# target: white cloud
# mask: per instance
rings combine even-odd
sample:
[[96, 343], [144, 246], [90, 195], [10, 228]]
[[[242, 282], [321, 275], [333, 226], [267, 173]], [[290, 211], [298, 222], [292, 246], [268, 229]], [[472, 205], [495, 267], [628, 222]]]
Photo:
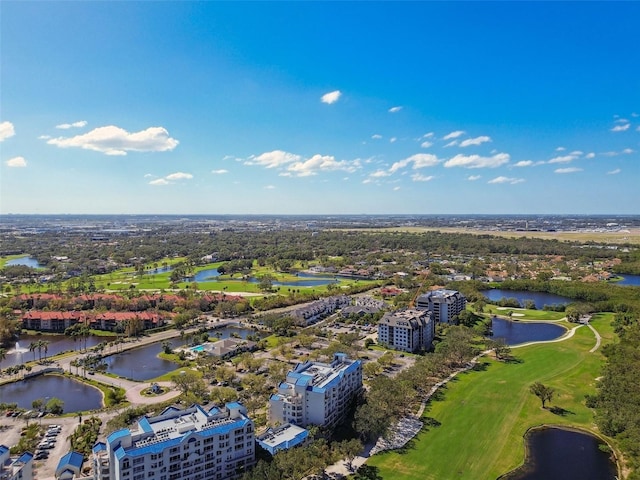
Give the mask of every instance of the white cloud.
[[27, 163], [24, 157], [20, 156], [18, 156], [8, 160], [5, 162], [8, 167], [19, 168], [28, 166], [27, 165]]
[[566, 150], [566, 148], [562, 146], [555, 148], [555, 151], [560, 152], [562, 152]]
[[[163, 186], [171, 184], [179, 180], [185, 180], [192, 179], [193, 175], [189, 173], [181, 172], [177, 172], [164, 176], [166, 177], [159, 178], [149, 181], [149, 185], [159, 186]], [[147, 178], [155, 176], [150, 174], [145, 174], [144, 177]]]
[[397, 191], [401, 189], [401, 187], [397, 186], [393, 188], [393, 191]]
[[464, 141], [460, 142], [460, 147], [476, 146], [487, 142], [491, 142], [491, 138], [488, 136], [480, 136], [475, 138], [463, 140]]
[[620, 151], [610, 151], [602, 153], [602, 155], [609, 157], [613, 157], [624, 154], [630, 154], [635, 152], [633, 149], [627, 148]]
[[524, 182], [525, 180], [521, 178], [512, 178], [503, 176], [499, 176], [487, 182], [490, 184], [502, 184], [506, 183], [511, 184], [516, 184]]
[[489, 157], [483, 157], [479, 155], [467, 155], [459, 154], [448, 160], [444, 164], [445, 168], [453, 167], [476, 168], [495, 168], [500, 166], [509, 162], [510, 158], [510, 155], [506, 153], [498, 153]]
[[396, 113], [402, 110], [402, 106], [393, 106], [395, 107], [391, 107], [388, 111], [390, 113]]
[[378, 170], [370, 174], [370, 178], [379, 178], [386, 177], [391, 175], [392, 174], [384, 170]]
[[524, 161], [520, 161], [514, 164], [513, 167], [526, 167], [533, 166], [534, 164], [534, 162], [530, 160], [522, 160]]
[[611, 127], [610, 131], [615, 132], [620, 132], [628, 130], [630, 128], [630, 124], [629, 123], [625, 123], [627, 124], [615, 125], [612, 129]]
[[77, 128], [81, 128], [87, 125], [88, 122], [83, 120], [84, 121], [80, 121], [72, 123], [68, 123], [57, 125], [56, 125], [55, 129], [66, 129]]
[[459, 130], [457, 131], [455, 131], [451, 132], [443, 137], [443, 140], [448, 140], [457, 138], [465, 134], [465, 131]]
[[298, 161], [287, 166], [287, 171], [296, 176], [301, 177], [315, 175], [322, 171], [338, 171], [336, 170], [346, 171], [351, 173], [356, 171], [360, 166], [359, 160], [349, 161], [338, 161], [332, 156], [325, 156], [317, 154], [308, 159], [303, 161]]
[[615, 175], [620, 173], [621, 171], [622, 170], [618, 168], [607, 172], [607, 175]]
[[588, 159], [592, 159], [596, 157], [594, 156], [596, 156], [594, 152], [589, 152], [591, 153], [586, 154], [585, 158]]
[[479, 175], [472, 175], [468, 177], [467, 180], [472, 181], [476, 181], [480, 179], [482, 177]]
[[640, 132], [640, 127], [639, 125], [636, 129], [636, 131]]
[[7, 121], [5, 121], [0, 123], [0, 142], [15, 135], [15, 131], [14, 126], [11, 122]]
[[570, 152], [570, 155], [574, 155], [574, 156], [578, 157], [584, 154], [584, 152], [577, 150]]
[[568, 163], [579, 158], [575, 155], [571, 154], [570, 155], [558, 156], [551, 159], [546, 163], [552, 164], [563, 163]]
[[152, 178], [156, 176], [150, 173], [148, 173], [144, 175], [144, 178]]
[[452, 147], [458, 145], [458, 141], [456, 140], [454, 140], [444, 145], [445, 149], [447, 147]]
[[574, 173], [579, 172], [584, 170], [582, 168], [574, 167], [569, 167], [567, 168], [561, 168], [554, 170], [555, 173], [562, 174]]
[[429, 141], [425, 141], [421, 143], [421, 147], [424, 148], [428, 148], [432, 146], [433, 144], [434, 143]]
[[268, 168], [275, 168], [289, 163], [301, 161], [302, 157], [298, 155], [280, 150], [275, 150], [273, 151], [263, 153], [256, 157], [253, 156], [246, 160], [244, 164], [251, 165], [259, 165]]
[[273, 185], [267, 185], [263, 188], [265, 189], [272, 190], [277, 188]]
[[636, 118], [640, 115], [639, 114], [634, 112], [630, 114], [632, 115], [631, 116], [635, 118]]
[[616, 123], [628, 123], [629, 121], [628, 119], [624, 118], [619, 118], [614, 121]]
[[391, 142], [389, 143], [395, 143], [397, 141], [397, 137], [391, 137], [389, 141]]
[[436, 177], [432, 176], [425, 176], [418, 173], [414, 173], [411, 177], [413, 181], [427, 182], [430, 181]]
[[51, 138], [53, 138], [49, 135], [41, 135], [37, 137], [40, 140], [47, 140]]
[[177, 180], [188, 179], [192, 179], [193, 175], [189, 173], [180, 172], [176, 172], [166, 176], [165, 179], [170, 181]]
[[342, 94], [339, 90], [336, 90], [322, 95], [321, 99], [321, 103], [332, 104], [338, 101], [338, 100]]
[[402, 168], [406, 167], [413, 162], [413, 169], [417, 169], [434, 166], [441, 162], [437, 157], [438, 156], [432, 154], [420, 153], [421, 154], [416, 154], [409, 157], [400, 161], [394, 163], [389, 170], [390, 173], [393, 173]]
[[163, 178], [158, 178], [160, 179], [151, 180], [149, 183], [149, 185], [159, 186], [168, 185], [170, 182]]
[[179, 144], [178, 140], [171, 138], [164, 127], [151, 127], [138, 132], [131, 133], [119, 127], [113, 126], [106, 126], [97, 128], [84, 134], [71, 137], [63, 137], [53, 138], [47, 141], [48, 144], [55, 145], [62, 148], [74, 147], [96, 151], [110, 155], [126, 155], [128, 151], [145, 152], [171, 151]]
[[425, 134], [420, 138], [423, 139], [432, 138], [434, 136], [434, 132], [429, 132]]
[[383, 138], [382, 135], [377, 134], [373, 134], [371, 138], [375, 140], [381, 139]]
[[216, 170], [212, 170], [211, 173], [216, 175], [220, 175], [228, 173], [228, 170], [224, 169], [220, 169]]

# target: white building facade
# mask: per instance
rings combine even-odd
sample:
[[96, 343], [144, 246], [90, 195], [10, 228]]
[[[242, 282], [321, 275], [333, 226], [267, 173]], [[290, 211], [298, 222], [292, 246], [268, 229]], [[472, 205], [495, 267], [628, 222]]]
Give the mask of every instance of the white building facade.
[[420, 310], [428, 310], [432, 312], [436, 323], [450, 323], [455, 316], [465, 310], [467, 301], [465, 296], [461, 293], [457, 291], [444, 289], [440, 289], [431, 291], [418, 297], [416, 303], [416, 308]]
[[139, 421], [135, 430], [123, 429], [108, 436], [106, 444], [96, 444], [93, 449], [94, 479], [99, 480], [215, 480], [237, 479], [255, 463], [255, 443], [254, 424], [247, 416], [246, 408], [235, 402], [206, 411], [198, 405], [182, 410], [170, 407], [157, 417], [144, 417]]
[[33, 454], [26, 452], [16, 458], [11, 458], [9, 446], [0, 444], [0, 480], [33, 480]]
[[329, 364], [308, 361], [297, 365], [295, 369], [287, 374], [286, 381], [280, 384], [277, 393], [271, 396], [269, 403], [269, 420], [271, 424], [282, 424], [289, 423], [303, 427], [310, 425], [316, 425], [331, 428], [344, 418], [350, 403], [362, 389], [362, 364], [360, 360], [349, 359], [345, 353], [335, 353], [333, 361]]
[[386, 313], [378, 323], [378, 343], [394, 349], [409, 352], [414, 352], [420, 350], [427, 350], [431, 348], [435, 333], [435, 322], [431, 312], [422, 310], [412, 309], [407, 309], [399, 311]]

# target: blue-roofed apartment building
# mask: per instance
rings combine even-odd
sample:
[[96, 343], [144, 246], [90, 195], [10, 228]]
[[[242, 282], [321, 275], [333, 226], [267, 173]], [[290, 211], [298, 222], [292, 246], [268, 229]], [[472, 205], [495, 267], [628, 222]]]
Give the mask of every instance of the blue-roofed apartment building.
[[33, 454], [26, 452], [16, 458], [11, 458], [9, 447], [0, 444], [0, 479], [5, 480], [33, 480]]
[[302, 445], [309, 439], [309, 431], [301, 427], [287, 423], [276, 428], [268, 428], [267, 431], [257, 437], [257, 443], [272, 455], [281, 450], [285, 450]]
[[142, 417], [134, 429], [125, 429], [114, 432], [107, 437], [106, 443], [98, 443], [93, 447], [94, 479], [99, 480], [218, 480], [236, 479], [255, 463], [255, 445], [254, 424], [247, 416], [247, 411], [240, 403], [232, 402], [223, 407], [206, 410], [198, 404], [186, 409], [169, 407], [156, 417]]
[[55, 476], [56, 480], [72, 480], [78, 478], [80, 478], [84, 459], [83, 455], [79, 452], [71, 451], [60, 458], [58, 465], [55, 471]]
[[349, 359], [345, 353], [335, 353], [333, 361], [329, 364], [309, 361], [299, 364], [287, 374], [286, 380], [279, 385], [278, 392], [272, 395], [269, 402], [269, 421], [273, 426], [288, 423], [300, 426], [316, 425], [331, 428], [344, 418], [350, 403], [362, 388], [362, 364], [360, 360]]

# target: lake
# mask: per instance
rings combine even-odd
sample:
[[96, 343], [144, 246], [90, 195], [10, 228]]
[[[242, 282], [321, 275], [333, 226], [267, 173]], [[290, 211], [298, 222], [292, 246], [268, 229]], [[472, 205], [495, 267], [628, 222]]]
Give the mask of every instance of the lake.
[[257, 335], [262, 338], [265, 334], [258, 330], [256, 330], [234, 326], [227, 326], [222, 327], [218, 328], [214, 328], [208, 331], [209, 337], [215, 337], [219, 339], [224, 339], [232, 337], [239, 337], [246, 340], [248, 336], [253, 335]]
[[527, 456], [525, 465], [510, 473], [500, 477], [500, 480], [617, 480], [617, 469], [609, 454], [600, 450], [601, 440], [592, 435], [576, 431], [557, 428], [541, 428], [530, 431], [526, 436]]
[[622, 279], [622, 280], [615, 282], [611, 282], [616, 285], [631, 286], [640, 286], [640, 275], [637, 275], [625, 274], [623, 275], [618, 275], [623, 278]]
[[[46, 358], [70, 350], [78, 350], [84, 346], [84, 340], [79, 337], [72, 337], [64, 335], [37, 334], [35, 335], [21, 335], [16, 346], [7, 350], [6, 358], [0, 361], [0, 368], [5, 368], [10, 366], [17, 365], [31, 361], [39, 360], [40, 354], [44, 360], [45, 356], [44, 348], [39, 354], [38, 350], [33, 351], [29, 351], [29, 346], [31, 342], [36, 342], [40, 340], [49, 342], [47, 346]], [[102, 342], [110, 342], [115, 337], [110, 337], [88, 336], [86, 344], [87, 348], [97, 345]]]
[[55, 397], [61, 399], [64, 403], [64, 413], [69, 413], [102, 408], [102, 394], [100, 390], [70, 378], [57, 375], [40, 375], [20, 381], [0, 386], [0, 402], [17, 403], [20, 408], [32, 409], [32, 401], [40, 398], [46, 401], [50, 398]]
[[8, 266], [13, 266], [20, 265], [27, 266], [31, 268], [42, 268], [42, 266], [35, 258], [28, 256], [17, 258], [7, 261], [5, 265]]
[[523, 305], [525, 300], [533, 300], [537, 309], [542, 309], [546, 305], [566, 305], [574, 301], [570, 298], [548, 293], [540, 292], [521, 291], [496, 289], [486, 290], [480, 292], [490, 300], [496, 302], [504, 298], [514, 298], [519, 301], [521, 308]]
[[136, 348], [106, 357], [102, 360], [107, 366], [107, 372], [126, 378], [139, 381], [145, 381], [165, 374], [178, 368], [178, 364], [159, 358], [158, 354], [162, 352], [162, 343], [154, 343], [142, 347]]
[[494, 317], [492, 320], [492, 328], [493, 334], [492, 339], [503, 338], [507, 345], [515, 345], [535, 341], [548, 341], [558, 338], [563, 335], [566, 331], [564, 327], [550, 323], [536, 322], [520, 322]]

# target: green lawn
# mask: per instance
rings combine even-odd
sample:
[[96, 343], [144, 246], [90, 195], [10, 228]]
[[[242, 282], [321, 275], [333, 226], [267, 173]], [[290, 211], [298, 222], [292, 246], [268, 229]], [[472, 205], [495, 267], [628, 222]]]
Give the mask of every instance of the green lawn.
[[560, 312], [540, 310], [530, 310], [519, 308], [500, 307], [495, 305], [487, 304], [484, 308], [484, 312], [506, 317], [510, 310], [514, 315], [510, 318], [513, 320], [546, 320], [546, 321], [563, 319], [566, 316], [564, 312]]
[[[588, 353], [595, 344], [594, 334], [586, 327], [580, 327], [571, 339], [561, 342], [529, 346], [512, 350], [517, 362], [503, 363], [484, 358], [480, 370], [462, 374], [444, 389], [440, 399], [431, 401], [424, 416], [435, 418], [441, 425], [423, 430], [403, 452], [389, 452], [372, 457], [368, 463], [377, 468], [382, 479], [405, 480], [447, 479], [454, 478], [474, 480], [494, 479], [520, 465], [524, 459], [523, 436], [529, 427], [542, 424], [572, 425], [594, 431], [593, 412], [584, 405], [584, 395], [595, 393], [595, 379], [599, 376], [603, 358], [600, 352]], [[539, 399], [529, 392], [529, 387], [535, 380], [556, 388], [556, 396], [550, 404], [567, 410], [566, 415], [558, 415], [541, 408]], [[603, 335], [605, 343], [612, 339], [611, 315], [597, 315], [592, 323]]]

